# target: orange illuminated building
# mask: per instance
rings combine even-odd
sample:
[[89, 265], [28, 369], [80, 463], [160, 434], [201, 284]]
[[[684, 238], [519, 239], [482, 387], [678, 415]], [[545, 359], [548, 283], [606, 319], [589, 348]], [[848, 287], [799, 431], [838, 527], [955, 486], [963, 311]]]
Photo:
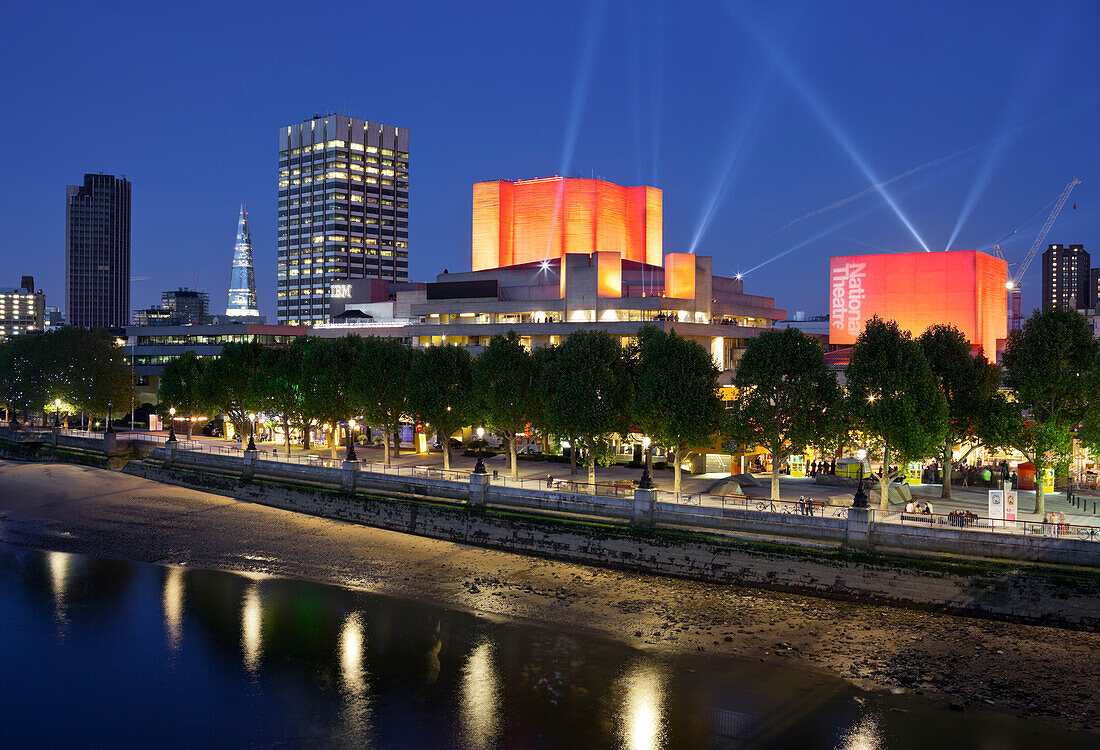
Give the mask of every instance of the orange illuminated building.
[[952, 324], [961, 330], [972, 345], [982, 347], [987, 358], [994, 361], [999, 342], [1007, 337], [1006, 283], [1008, 278], [1006, 261], [978, 251], [951, 251], [847, 256], [837, 256], [830, 259], [829, 306], [830, 344], [844, 347], [854, 344], [866, 321], [873, 316], [895, 321], [916, 336], [935, 324]]
[[481, 182], [473, 185], [472, 271], [476, 271], [560, 258], [567, 253], [615, 252], [625, 261], [634, 261], [658, 266], [662, 265], [662, 192], [658, 189], [644, 186], [625, 187], [594, 179], [553, 177], [533, 180]]

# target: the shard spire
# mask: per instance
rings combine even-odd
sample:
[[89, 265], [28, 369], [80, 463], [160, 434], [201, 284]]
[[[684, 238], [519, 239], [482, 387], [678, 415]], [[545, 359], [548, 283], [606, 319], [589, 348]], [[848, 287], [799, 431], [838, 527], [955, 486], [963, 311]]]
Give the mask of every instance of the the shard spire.
[[255, 285], [252, 244], [248, 224], [247, 210], [242, 203], [239, 216], [228, 296], [226, 315], [237, 320], [243, 319], [258, 320], [259, 316]]

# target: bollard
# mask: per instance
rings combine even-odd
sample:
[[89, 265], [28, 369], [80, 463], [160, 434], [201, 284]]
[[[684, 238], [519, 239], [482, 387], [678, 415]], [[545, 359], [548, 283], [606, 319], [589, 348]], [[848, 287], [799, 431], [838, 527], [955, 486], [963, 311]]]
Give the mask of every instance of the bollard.
[[490, 485], [490, 475], [478, 473], [470, 473], [469, 496], [469, 504], [472, 506], [484, 506], [486, 503], [487, 490]]
[[255, 467], [256, 450], [245, 450], [243, 453], [241, 478], [245, 481], [250, 481], [253, 479]]
[[650, 526], [653, 522], [653, 512], [657, 489], [651, 489], [634, 488], [633, 505], [631, 521], [631, 526]]
[[359, 460], [346, 460], [342, 463], [341, 490], [344, 491], [354, 493], [356, 489], [359, 470]]

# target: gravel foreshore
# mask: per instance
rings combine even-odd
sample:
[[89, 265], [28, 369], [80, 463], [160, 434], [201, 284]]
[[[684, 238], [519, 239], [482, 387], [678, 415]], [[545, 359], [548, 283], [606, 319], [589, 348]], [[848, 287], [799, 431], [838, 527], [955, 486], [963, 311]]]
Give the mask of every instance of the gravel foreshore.
[[1100, 708], [1094, 698], [1100, 690], [1100, 634], [967, 618], [885, 606], [870, 606], [733, 586], [684, 581], [532, 558], [302, 515], [109, 471], [62, 464], [0, 462], [0, 542], [143, 562], [265, 573], [345, 586], [381, 594], [420, 599], [485, 614], [598, 633], [646, 649], [750, 659], [834, 674], [866, 688], [910, 690], [958, 704], [1053, 718], [1075, 727], [1100, 733]]

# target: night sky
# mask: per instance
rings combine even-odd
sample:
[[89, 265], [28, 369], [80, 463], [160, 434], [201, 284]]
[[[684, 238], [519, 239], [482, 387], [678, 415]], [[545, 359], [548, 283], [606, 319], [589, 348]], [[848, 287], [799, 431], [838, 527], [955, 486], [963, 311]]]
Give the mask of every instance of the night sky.
[[[3, 174], [0, 202], [0, 286], [17, 286], [22, 274], [33, 274], [51, 304], [64, 303], [64, 189], [95, 170], [124, 175], [133, 182], [132, 308], [157, 303], [161, 290], [196, 284], [211, 293], [213, 313], [223, 313], [239, 203], [250, 210], [261, 311], [274, 320], [277, 129], [319, 113], [337, 112], [409, 128], [411, 135], [410, 276], [418, 281], [470, 266], [471, 183], [479, 180], [574, 174], [663, 188], [665, 251], [689, 249], [714, 256], [717, 273], [747, 271], [793, 247], [798, 249], [747, 274], [746, 292], [774, 296], [779, 307], [825, 313], [828, 255], [921, 249], [918, 240], [878, 191], [865, 189], [911, 171], [886, 187], [892, 201], [930, 249], [954, 249], [987, 248], [1045, 207], [1075, 175], [1083, 179], [1048, 239], [1100, 253], [1098, 184], [1100, 101], [1100, 2], [745, 3], [624, 1], [431, 3], [402, 1], [333, 4], [287, 3], [11, 3], [0, 26]], [[1046, 212], [1003, 246], [1011, 264], [1022, 259]], [[1025, 306], [1036, 305], [1041, 273], [1038, 259], [1025, 277]]]

